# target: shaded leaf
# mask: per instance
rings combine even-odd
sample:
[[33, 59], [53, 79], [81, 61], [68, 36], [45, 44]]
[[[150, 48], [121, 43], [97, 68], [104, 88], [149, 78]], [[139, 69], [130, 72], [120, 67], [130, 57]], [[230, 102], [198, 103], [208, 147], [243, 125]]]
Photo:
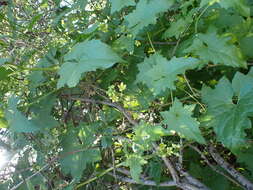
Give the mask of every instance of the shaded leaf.
[[17, 108], [17, 104], [19, 100], [17, 97], [11, 96], [8, 101], [8, 106], [5, 112], [5, 116], [8, 122], [11, 131], [12, 130], [14, 132], [34, 132], [39, 130], [38, 126], [37, 126], [31, 121], [26, 118]]
[[[81, 177], [83, 172], [86, 168], [87, 164], [95, 162], [100, 160], [101, 158], [99, 149], [93, 148], [88, 149], [88, 145], [90, 146], [95, 138], [94, 137], [94, 132], [92, 135], [92, 132], [88, 126], [80, 130], [79, 132], [73, 130], [73, 129], [67, 133], [67, 134], [62, 137], [62, 145], [63, 149], [62, 156], [63, 157], [60, 161], [61, 165], [61, 167], [66, 174], [70, 173], [77, 181], [79, 181]], [[81, 140], [86, 143], [85, 144], [81, 144], [78, 138], [78, 135]]]
[[182, 17], [180, 18], [176, 21], [171, 23], [170, 27], [167, 29], [163, 35], [163, 38], [168, 39], [166, 38], [170, 38], [174, 36], [178, 39], [182, 33], [186, 30], [187, 26], [192, 22], [192, 20], [191, 16], [184, 18]]
[[131, 176], [136, 182], [140, 182], [140, 175], [142, 171], [142, 165], [146, 164], [147, 162], [142, 156], [134, 154], [128, 156], [126, 162], [126, 166], [129, 166], [130, 168], [130, 172]]
[[154, 179], [157, 184], [159, 184], [161, 180], [162, 172], [162, 166], [161, 162], [151, 161], [149, 164], [149, 175]]
[[245, 61], [242, 57], [240, 50], [234, 45], [230, 43], [228, 38], [218, 36], [216, 32], [211, 30], [204, 34], [201, 33], [197, 34], [192, 44], [189, 48], [185, 49], [184, 52], [189, 53], [191, 53], [197, 56], [202, 60], [208, 62], [212, 62], [215, 64], [221, 64], [234, 67], [246, 67], [247, 65]]
[[244, 16], [246, 17], [250, 16], [250, 7], [247, 5], [245, 0], [202, 0], [200, 6], [201, 7], [208, 5], [211, 5], [215, 3], [219, 3], [221, 7], [226, 9], [233, 8]]
[[222, 142], [224, 145], [233, 150], [245, 145], [246, 135], [244, 130], [251, 127], [251, 122], [249, 118], [253, 113], [253, 98], [252, 100], [253, 92], [253, 80], [252, 76], [244, 75], [238, 72], [233, 78], [232, 85], [226, 78], [222, 78], [214, 89], [204, 86], [202, 89], [202, 98], [204, 102], [208, 105], [207, 114], [211, 117], [209, 123], [214, 129], [217, 135], [218, 140]]

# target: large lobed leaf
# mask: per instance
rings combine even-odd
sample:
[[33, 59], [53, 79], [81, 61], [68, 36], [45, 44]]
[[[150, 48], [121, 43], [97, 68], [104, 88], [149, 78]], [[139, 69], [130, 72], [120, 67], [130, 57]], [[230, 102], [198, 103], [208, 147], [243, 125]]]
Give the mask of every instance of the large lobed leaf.
[[121, 59], [109, 46], [98, 40], [91, 40], [76, 44], [67, 55], [64, 56], [65, 63], [61, 67], [59, 71], [60, 78], [56, 87], [61, 88], [66, 84], [70, 87], [75, 87], [78, 83], [83, 73], [91, 71], [94, 71], [98, 69], [104, 69], [108, 68], [112, 66], [117, 62], [122, 61]]
[[215, 3], [219, 3], [221, 7], [227, 9], [232, 8], [239, 12], [240, 13], [244, 16], [248, 17], [249, 15], [250, 17], [250, 10], [249, 5], [248, 7], [245, 0], [202, 0], [200, 6], [201, 7], [208, 5], [211, 5]]
[[155, 24], [156, 22], [157, 15], [166, 11], [173, 5], [174, 1], [175, 0], [140, 0], [137, 5], [135, 10], [131, 13], [125, 17], [125, 19], [128, 23], [128, 28], [129, 26], [131, 32], [135, 37], [142, 29], [150, 24]]
[[31, 112], [31, 116], [32, 118], [28, 120], [17, 108], [17, 103], [18, 105], [19, 99], [13, 96], [9, 98], [7, 110], [5, 112], [5, 118], [7, 119], [10, 129], [14, 132], [32, 132], [43, 131], [51, 128], [57, 126], [57, 122], [51, 114], [51, 111], [55, 101], [55, 97], [51, 96], [49, 96], [46, 98], [42, 100], [37, 104], [33, 105], [30, 110]]
[[211, 117], [210, 124], [213, 127], [219, 141], [220, 141], [227, 147], [233, 150], [235, 150], [241, 146], [245, 145], [246, 140], [246, 136], [245, 129], [251, 128], [251, 122], [249, 116], [253, 115], [253, 78], [250, 74], [244, 75], [238, 72], [233, 78], [232, 85], [225, 77], [220, 80], [218, 84], [214, 89], [204, 86], [202, 90], [202, 99], [208, 105], [207, 114]]
[[198, 65], [198, 59], [192, 58], [178, 58], [174, 57], [169, 61], [158, 53], [155, 53], [155, 54], [144, 60], [144, 62], [138, 65], [139, 73], [137, 76], [137, 82], [140, 82], [147, 85], [149, 88], [153, 90], [154, 94], [158, 95], [167, 89], [171, 89], [174, 90], [175, 88], [174, 83], [177, 79], [177, 75], [182, 74], [187, 70], [190, 69], [196, 68]]
[[[60, 160], [61, 166], [61, 167], [66, 174], [70, 173], [77, 181], [79, 181], [81, 177], [83, 172], [86, 168], [87, 164], [95, 162], [101, 160], [100, 152], [99, 149], [95, 148], [89, 148], [93, 143], [96, 138], [94, 134], [93, 126], [84, 126], [86, 127], [82, 127], [80, 131], [74, 130], [73, 129], [63, 136], [61, 141], [63, 150], [62, 155], [62, 159]], [[82, 141], [82, 143], [79, 142]]]
[[126, 162], [126, 166], [129, 166], [130, 168], [130, 172], [131, 176], [136, 182], [140, 182], [140, 175], [142, 171], [142, 165], [146, 164], [147, 162], [144, 158], [143, 156], [135, 154], [133, 154], [128, 156]]
[[183, 107], [182, 103], [177, 99], [176, 98], [172, 106], [169, 111], [160, 112], [164, 120], [163, 123], [167, 125], [168, 125], [168, 130], [173, 130], [184, 136], [189, 140], [194, 140], [200, 143], [205, 143], [205, 141], [201, 134], [201, 132], [199, 129], [199, 123], [196, 119], [191, 116], [192, 114], [192, 106], [185, 106]]
[[133, 0], [109, 0], [111, 3], [111, 13], [114, 13], [121, 10], [123, 8], [127, 6], [135, 6], [135, 1]]
[[225, 37], [221, 37], [215, 32], [217, 31], [209, 30], [206, 34], [201, 33], [197, 34], [191, 46], [184, 51], [184, 52], [189, 53], [191, 53], [197, 56], [202, 60], [207, 62], [211, 62], [215, 64], [221, 64], [234, 67], [246, 67], [246, 63], [244, 59], [243, 60], [242, 55], [239, 49], [234, 45], [230, 43], [229, 44], [229, 39]]
[[39, 130], [39, 127], [29, 120], [17, 109], [17, 105], [19, 101], [20, 100], [16, 97], [13, 96], [9, 98], [8, 102], [8, 106], [5, 112], [5, 116], [8, 122], [11, 131], [12, 130], [14, 132], [34, 132]]

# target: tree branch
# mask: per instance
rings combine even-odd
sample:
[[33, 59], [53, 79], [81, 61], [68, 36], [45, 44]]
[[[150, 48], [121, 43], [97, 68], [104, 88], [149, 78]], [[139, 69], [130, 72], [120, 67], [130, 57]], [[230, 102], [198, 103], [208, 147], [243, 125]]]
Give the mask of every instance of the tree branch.
[[121, 106], [116, 103], [111, 102], [107, 101], [96, 100], [88, 98], [82, 98], [70, 97], [71, 100], [77, 100], [85, 102], [93, 103], [94, 104], [98, 104], [107, 105], [115, 108], [123, 114], [132, 125], [138, 125], [138, 122], [134, 120], [128, 112], [127, 110], [126, 110]]
[[216, 152], [215, 148], [211, 145], [209, 147], [209, 152], [215, 161], [224, 169], [241, 184], [244, 188], [244, 189], [249, 190], [253, 190], [253, 186], [252, 182], [251, 182], [242, 175], [237, 171], [227, 162]]
[[232, 178], [226, 174], [219, 170], [213, 165], [212, 165], [203, 153], [196, 147], [192, 145], [187, 145], [190, 147], [198, 153], [199, 153], [201, 157], [212, 170], [228, 179], [229, 180], [233, 183], [237, 185], [242, 187], [241, 184], [240, 184]]
[[[137, 184], [151, 186], [167, 187], [177, 186], [175, 185], [177, 184], [173, 181], [163, 182], [159, 184], [158, 184], [155, 182], [151, 180], [147, 180], [141, 179], [140, 182], [136, 182], [136, 181], [130, 178], [121, 176], [120, 175], [116, 175], [117, 179], [124, 182], [133, 184]], [[110, 172], [111, 173], [107, 173], [110, 175], [114, 177], [114, 174]]]

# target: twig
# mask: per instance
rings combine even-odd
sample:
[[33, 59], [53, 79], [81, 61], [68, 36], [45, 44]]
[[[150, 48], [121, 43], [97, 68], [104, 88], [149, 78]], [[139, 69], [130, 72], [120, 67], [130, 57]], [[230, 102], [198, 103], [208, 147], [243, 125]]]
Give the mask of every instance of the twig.
[[113, 168], [117, 168], [123, 165], [125, 163], [122, 163], [118, 164], [114, 166], [107, 169], [96, 176], [87, 180], [88, 181], [83, 182], [79, 184], [74, 188], [75, 190], [80, 188], [81, 187], [90, 183], [94, 181], [108, 173], [113, 170], [115, 169]]
[[21, 174], [21, 173], [29, 170], [33, 168], [31, 167], [29, 167], [21, 170], [17, 170], [5, 173], [1, 173], [0, 176], [0, 178], [4, 178], [2, 177], [12, 175], [15, 173], [16, 174]]
[[215, 148], [211, 145], [209, 147], [209, 152], [215, 161], [224, 169], [233, 177], [245, 188], [243, 189], [249, 190], [253, 190], [253, 184], [247, 179], [237, 171], [227, 162], [216, 152]]
[[[177, 172], [169, 159], [170, 158], [165, 157], [167, 156], [162, 156], [162, 160], [163, 160], [166, 166], [169, 170], [174, 182], [176, 183], [174, 184], [178, 184], [180, 180], [179, 181], [179, 177], [177, 173]], [[157, 151], [159, 150], [158, 146], [154, 143], [152, 144], [155, 150]]]
[[[173, 181], [163, 182], [159, 184], [158, 184], [155, 182], [151, 180], [145, 180], [141, 179], [140, 182], [136, 182], [136, 181], [130, 178], [121, 176], [119, 175], [117, 175], [117, 179], [124, 182], [134, 184], [139, 184], [149, 186], [167, 187], [177, 186], [175, 185], [177, 184]], [[109, 172], [108, 174], [112, 176], [113, 176], [113, 173]]]
[[215, 167], [215, 166], [211, 164], [204, 154], [196, 147], [192, 145], [189, 144], [188, 146], [194, 150], [198, 153], [199, 153], [201, 157], [211, 169], [217, 173], [218, 173], [223, 176], [229, 180], [233, 183], [237, 185], [242, 187], [241, 184], [240, 184], [229, 176], [224, 173], [216, 168]]
[[110, 151], [111, 150], [112, 159], [113, 169], [113, 173], [115, 177], [114, 176], [115, 179], [116, 184], [117, 182], [116, 171], [115, 162], [115, 158], [114, 151], [111, 147]]
[[200, 19], [202, 16], [210, 6], [211, 5], [207, 5], [200, 14], [197, 18], [195, 24], [195, 34], [197, 34], [198, 30], [198, 23]]
[[103, 101], [97, 100], [86, 98], [80, 98], [70, 97], [71, 100], [76, 100], [92, 103], [97, 104], [101, 104], [110, 106], [115, 108], [119, 110], [128, 120], [132, 125], [138, 125], [138, 122], [133, 119], [132, 118], [128, 112], [121, 106], [115, 103], [107, 101]]
[[[30, 176], [26, 178], [24, 178], [26, 179], [22, 181], [10, 189], [11, 190], [15, 190], [19, 188], [24, 182], [29, 180], [35, 176], [39, 174], [48, 167], [54, 162], [59, 159], [67, 156], [73, 154], [87, 150], [88, 148], [84, 149], [78, 150], [77, 150], [70, 152], [68, 152], [62, 155], [52, 158], [49, 162], [50, 163], [45, 164], [42, 168]], [[94, 147], [89, 147], [89, 148], [93, 148]]]
[[29, 180], [40, 173], [42, 171], [47, 168], [47, 167], [51, 164], [49, 163], [45, 165], [39, 170], [35, 173], [28, 177], [24, 180], [19, 183], [10, 189], [11, 190], [15, 190], [19, 188], [24, 182], [24, 181], [28, 181]]
[[209, 188], [205, 186], [205, 185], [195, 178], [191, 176], [188, 172], [185, 171], [181, 168], [179, 168], [180, 174], [185, 177], [184, 178], [182, 177], [183, 178], [182, 181], [187, 181], [183, 183], [181, 183], [181, 188], [185, 190], [210, 190]]
[[148, 39], [150, 44], [153, 51], [153, 52], [157, 52], [156, 51], [153, 44], [151, 39], [149, 33], [147, 32]]
[[180, 138], [180, 144], [179, 157], [178, 161], [179, 163], [180, 168], [182, 168], [183, 164], [183, 149], [184, 145], [183, 147], [183, 141], [181, 137]]

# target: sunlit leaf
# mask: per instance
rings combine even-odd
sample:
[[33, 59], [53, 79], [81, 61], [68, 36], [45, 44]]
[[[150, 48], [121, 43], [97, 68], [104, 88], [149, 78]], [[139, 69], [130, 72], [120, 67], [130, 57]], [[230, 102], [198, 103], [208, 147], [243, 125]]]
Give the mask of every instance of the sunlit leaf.
[[172, 106], [169, 111], [161, 112], [161, 114], [164, 119], [163, 123], [167, 125], [167, 129], [175, 131], [184, 136], [189, 140], [194, 140], [200, 143], [205, 143], [205, 141], [201, 134], [201, 132], [199, 129], [199, 122], [195, 121], [197, 120], [191, 116], [192, 114], [192, 107], [190, 106], [185, 106], [183, 107], [182, 103], [177, 99], [176, 98]]
[[76, 86], [80, 79], [83, 73], [90, 71], [95, 71], [98, 69], [104, 69], [108, 68], [112, 66], [116, 63], [121, 61], [121, 58], [117, 54], [113, 52], [111, 48], [107, 45], [98, 40], [90, 40], [92, 41], [81, 42], [83, 43], [76, 44], [64, 58], [65, 62], [61, 67], [59, 71], [60, 78], [56, 87], [61, 88], [66, 84], [70, 87]]

